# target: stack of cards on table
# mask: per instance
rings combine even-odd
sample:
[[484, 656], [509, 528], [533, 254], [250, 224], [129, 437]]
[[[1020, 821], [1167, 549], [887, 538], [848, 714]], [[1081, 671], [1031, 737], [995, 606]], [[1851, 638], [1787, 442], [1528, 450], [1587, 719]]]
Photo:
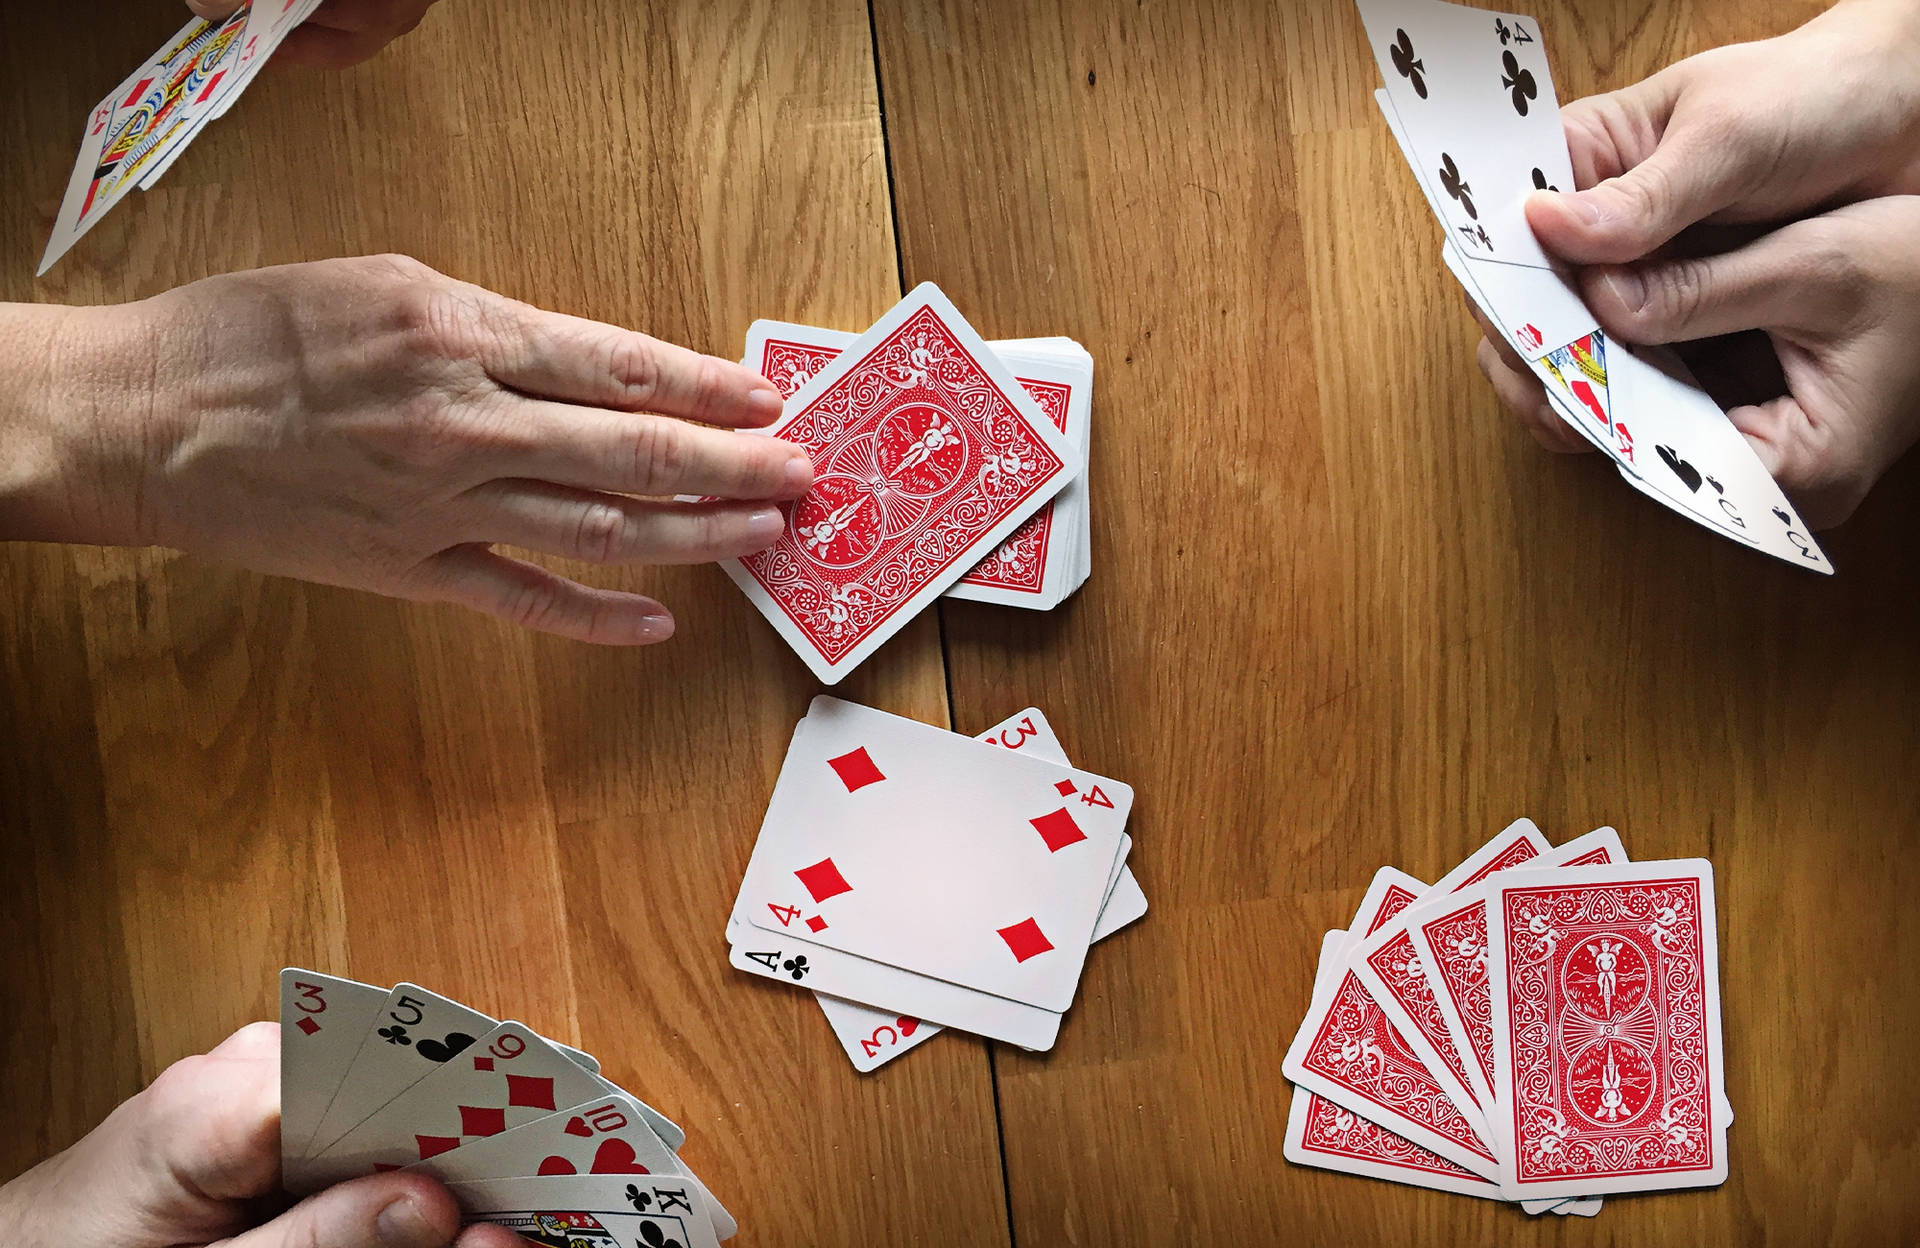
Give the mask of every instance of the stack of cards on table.
[[1603, 1194], [1718, 1185], [1727, 1175], [1726, 1133], [1733, 1114], [1725, 1099], [1712, 871], [1704, 859], [1632, 863], [1610, 827], [1551, 848], [1531, 822], [1521, 819], [1431, 887], [1388, 866], [1378, 871], [1350, 928], [1326, 933], [1310, 1008], [1282, 1065], [1295, 1085], [1284, 1153], [1295, 1163], [1520, 1204], [1529, 1212], [1595, 1214]]
[[1085, 479], [1093, 372], [1091, 355], [1068, 338], [984, 342], [931, 283], [918, 287], [863, 335], [764, 320], [751, 326], [743, 362], [772, 380], [788, 400], [781, 418], [768, 432], [806, 448], [815, 466], [815, 486], [806, 497], [786, 507], [787, 530], [773, 548], [722, 566], [822, 681], [833, 685], [940, 596], [1049, 611], [1073, 593], [1089, 576], [1091, 552]]
[[150, 189], [208, 123], [226, 113], [283, 41], [318, 8], [321, 0], [244, 0], [232, 15], [220, 20], [195, 19], [123, 81], [90, 112], [69, 184], [38, 273], [44, 274], [65, 252], [133, 188]]
[[545, 1039], [520, 1023], [499, 1021], [411, 983], [384, 988], [290, 967], [280, 975], [283, 1186], [298, 1197], [355, 1177], [404, 1168], [429, 1174], [448, 1183], [469, 1220], [503, 1224], [535, 1242], [629, 1248], [711, 1245], [736, 1233], [734, 1221], [676, 1154], [685, 1137], [677, 1125], [601, 1076], [595, 1058]]
[[868, 1072], [947, 1026], [1039, 1051], [1050, 1049], [1075, 994], [1089, 945], [1143, 916], [1148, 904], [1126, 863], [1132, 840], [1125, 831], [1133, 796], [1129, 785], [1073, 767], [1039, 709], [1024, 710], [975, 739], [822, 695], [797, 726], [727, 928], [733, 967], [789, 985], [812, 989], [856, 1068]]
[[1671, 352], [1610, 344], [1565, 265], [1543, 252], [1524, 215], [1525, 200], [1538, 190], [1575, 190], [1574, 173], [1539, 27], [1531, 18], [1427, 0], [1356, 0], [1386, 85], [1375, 99], [1443, 230], [1445, 263], [1481, 311], [1537, 373], [1559, 417], [1612, 460], [1629, 486], [1722, 536], [1827, 575], [1833, 568], [1739, 430]]

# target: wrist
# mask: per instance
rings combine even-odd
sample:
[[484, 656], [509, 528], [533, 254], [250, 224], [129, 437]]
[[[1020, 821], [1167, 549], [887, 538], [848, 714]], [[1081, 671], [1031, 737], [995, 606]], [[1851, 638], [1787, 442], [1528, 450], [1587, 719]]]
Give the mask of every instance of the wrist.
[[148, 468], [171, 438], [155, 394], [152, 336], [143, 330], [139, 305], [80, 307], [0, 304], [0, 539], [115, 545], [146, 545], [154, 540]]

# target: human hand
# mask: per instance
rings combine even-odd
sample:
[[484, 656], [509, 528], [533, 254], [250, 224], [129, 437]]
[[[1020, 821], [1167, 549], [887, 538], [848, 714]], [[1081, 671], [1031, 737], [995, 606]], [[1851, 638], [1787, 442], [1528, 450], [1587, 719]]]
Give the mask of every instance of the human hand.
[[1920, 193], [1920, 6], [1909, 0], [1848, 0], [1786, 35], [1759, 42], [1725, 46], [1685, 60], [1623, 90], [1578, 101], [1561, 110], [1579, 192], [1534, 194], [1527, 206], [1528, 219], [1545, 249], [1577, 265], [1643, 260], [1697, 222], [1775, 222], [1843, 202], [1894, 194]]
[[[1732, 407], [1728, 415], [1811, 526], [1826, 529], [1847, 519], [1886, 470], [1920, 439], [1920, 195], [1869, 200], [1782, 227], [1724, 254], [1587, 270], [1581, 277], [1588, 303], [1604, 330], [1623, 342], [1682, 343], [1760, 329], [1772, 343], [1787, 392], [1764, 402]], [[1478, 361], [1502, 399], [1551, 450], [1585, 450], [1588, 445], [1553, 414], [1543, 388], [1516, 353], [1484, 321]], [[1699, 344], [1710, 367], [1712, 352], [1736, 350], [1738, 342]]]
[[[312, 16], [286, 38], [274, 55], [275, 63], [302, 64], [325, 69], [344, 69], [372, 58], [390, 42], [416, 29], [435, 0], [324, 0]], [[189, 9], [202, 18], [221, 19], [238, 9], [241, 0], [185, 0]]]
[[13, 1248], [59, 1248], [80, 1244], [113, 1245], [117, 1248], [195, 1248], [217, 1242], [229, 1248], [523, 1248], [523, 1240], [502, 1228], [482, 1224], [460, 1230], [458, 1208], [445, 1188], [426, 1176], [396, 1172], [341, 1183], [267, 1219], [280, 1178], [278, 1024], [256, 1023], [240, 1030], [208, 1054], [177, 1062], [72, 1147], [0, 1187], [0, 1240]]
[[[813, 477], [804, 451], [784, 441], [705, 426], [764, 426], [778, 417], [782, 399], [769, 383], [743, 367], [610, 326], [539, 310], [443, 276], [403, 256], [310, 263], [214, 277], [132, 305], [63, 310], [69, 327], [54, 337], [112, 360], [88, 400], [64, 404], [56, 434], [77, 455], [108, 447], [107, 465], [60, 472], [69, 493], [84, 480], [90, 520], [13, 536], [176, 547], [263, 571], [417, 600], [455, 602], [545, 632], [599, 643], [644, 644], [672, 635], [672, 615], [650, 598], [589, 588], [488, 549], [495, 542], [598, 563], [694, 563], [744, 555], [771, 545], [784, 525], [775, 502], [804, 496]], [[670, 501], [683, 493], [738, 501], [687, 504]]]

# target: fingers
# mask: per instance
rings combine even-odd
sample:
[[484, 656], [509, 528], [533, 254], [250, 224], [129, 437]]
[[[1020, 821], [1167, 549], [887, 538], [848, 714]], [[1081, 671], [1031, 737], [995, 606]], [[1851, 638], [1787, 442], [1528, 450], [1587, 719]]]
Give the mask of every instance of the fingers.
[[422, 571], [428, 582], [424, 596], [432, 600], [456, 603], [526, 628], [593, 644], [637, 646], [666, 641], [675, 629], [672, 615], [659, 603], [643, 596], [588, 588], [537, 566], [493, 553], [480, 545], [455, 547], [434, 557]]
[[1879, 475], [1836, 447], [1828, 425], [1811, 417], [1797, 399], [1789, 394], [1762, 404], [1733, 408], [1728, 413], [1729, 420], [1747, 439], [1766, 470], [1792, 501], [1806, 523], [1815, 530], [1829, 529], [1847, 521], [1863, 501]]
[[387, 1248], [446, 1248], [460, 1232], [460, 1211], [446, 1189], [426, 1176], [392, 1173], [346, 1182], [312, 1196], [274, 1220], [227, 1241], [228, 1248]]
[[299, 65], [320, 70], [343, 70], [363, 63], [378, 54], [388, 41], [386, 37], [363, 31], [337, 30], [308, 23], [296, 29], [287, 36], [273, 56], [275, 65]]
[[581, 489], [655, 497], [694, 495], [750, 500], [788, 500], [805, 496], [814, 479], [810, 462], [801, 448], [774, 438], [700, 426], [666, 416], [622, 413], [530, 400], [516, 407], [514, 427], [485, 461], [499, 477], [541, 479]]
[[618, 327], [505, 301], [504, 307], [490, 311], [498, 344], [483, 360], [495, 381], [532, 396], [633, 412], [653, 412], [730, 428], [759, 428], [773, 423], [782, 411], [782, 398], [772, 384], [743, 366]]
[[1653, 344], [1684, 342], [1754, 329], [1821, 329], [1845, 318], [1858, 295], [1859, 280], [1845, 246], [1832, 237], [1831, 222], [1798, 222], [1723, 255], [1657, 261], [1629, 267], [1603, 267], [1582, 272], [1580, 281], [1589, 306], [1606, 331], [1627, 342]]
[[1572, 454], [1591, 449], [1588, 443], [1562, 421], [1548, 399], [1543, 386], [1527, 371], [1517, 371], [1508, 367], [1493, 344], [1483, 338], [1477, 352], [1477, 362], [1503, 405], [1520, 419], [1521, 423], [1542, 447], [1555, 453]]
[[239, 7], [241, 0], [186, 0], [187, 7], [199, 18], [211, 20], [220, 20], [230, 15]]
[[523, 480], [494, 482], [468, 493], [473, 540], [503, 543], [550, 554], [602, 564], [692, 564], [745, 556], [770, 546], [783, 530], [783, 517], [778, 508], [763, 504], [700, 504], [654, 503]]

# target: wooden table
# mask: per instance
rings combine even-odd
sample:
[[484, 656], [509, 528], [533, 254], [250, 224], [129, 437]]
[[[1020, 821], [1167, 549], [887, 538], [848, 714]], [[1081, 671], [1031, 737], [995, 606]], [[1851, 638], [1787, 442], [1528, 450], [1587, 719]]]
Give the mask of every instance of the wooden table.
[[[1368, 97], [1378, 80], [1345, 0], [1111, 4], [447, 0], [420, 31], [357, 72], [271, 74], [152, 192], [123, 205], [44, 281], [31, 278], [87, 107], [180, 20], [176, 4], [115, 0], [78, 25], [55, 6], [9, 5], [0, 19], [0, 296], [111, 302], [247, 266], [393, 249], [514, 296], [729, 354], [761, 314], [859, 329], [919, 280], [937, 280], [986, 335], [1072, 334], [1097, 360], [1093, 581], [1050, 616], [960, 603], [924, 616], [843, 686], [846, 696], [972, 732], [1031, 702], [1046, 707], [1076, 758], [1137, 785], [1135, 866], [1153, 913], [1097, 950], [1056, 1051], [1037, 1057], [949, 1034], [872, 1077], [852, 1072], [809, 997], [729, 970], [721, 930], [789, 731], [816, 686], [717, 569], [586, 571], [596, 583], [652, 591], [679, 611], [681, 636], [655, 651], [603, 651], [520, 633], [464, 614], [265, 578], [166, 553], [6, 547], [0, 585], [0, 844], [0, 1176], [70, 1142], [166, 1064], [275, 1009], [274, 972], [291, 962], [385, 982], [406, 976], [582, 1045], [688, 1128], [687, 1156], [741, 1218], [742, 1244], [1655, 1243], [1911, 1241], [1920, 1230], [1915, 1055], [1920, 732], [1920, 473], [1907, 464], [1827, 546], [1841, 575], [1820, 581], [1706, 535], [1628, 492], [1599, 461], [1548, 458], [1496, 409], [1427, 213]], [[1430, 879], [1523, 812], [1558, 839], [1611, 822], [1637, 857], [1710, 855], [1718, 875], [1733, 1160], [1723, 1189], [1613, 1202], [1591, 1223], [1290, 1167], [1280, 1157], [1289, 1093], [1279, 1060], [1307, 1001], [1319, 933], [1345, 923], [1382, 861]], [[1785, 0], [1555, 4], [1542, 12], [1564, 99], [1629, 82], [1692, 50], [1784, 29], [1819, 7]]]

